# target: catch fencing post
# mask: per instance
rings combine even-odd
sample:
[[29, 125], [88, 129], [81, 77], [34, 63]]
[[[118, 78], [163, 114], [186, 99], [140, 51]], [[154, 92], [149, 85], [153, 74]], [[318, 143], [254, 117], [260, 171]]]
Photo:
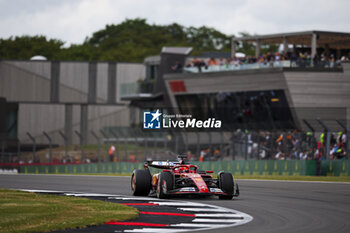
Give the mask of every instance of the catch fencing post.
[[18, 138], [17, 145], [17, 156], [19, 161], [20, 161], [21, 147], [20, 141]]
[[178, 134], [175, 133], [175, 153], [178, 154], [179, 153], [178, 150]]
[[[108, 156], [109, 152], [108, 154], [109, 150], [109, 145], [107, 141], [104, 143], [106, 143], [106, 154], [108, 158]], [[101, 129], [100, 132], [106, 140], [107, 140], [108, 137], [105, 132]], [[105, 162], [105, 157], [104, 160]]]
[[184, 136], [185, 140], [185, 151], [187, 155], [188, 149], [188, 134], [189, 133], [185, 132], [184, 133], [185, 138]]
[[84, 139], [82, 134], [81, 134], [76, 130], [75, 129], [75, 134], [79, 137], [80, 141], [82, 156], [82, 161], [84, 164], [85, 159], [84, 148]]
[[138, 150], [138, 140], [137, 135], [134, 136], [135, 142], [135, 149], [134, 153], [137, 158]]
[[148, 144], [148, 140], [146, 132], [144, 135], [144, 151], [145, 161], [147, 158], [147, 154]]
[[287, 137], [286, 139], [287, 136], [285, 132], [283, 132], [282, 135], [283, 135], [282, 138], [282, 152], [286, 154], [288, 153], [287, 148]]
[[[315, 138], [315, 130], [307, 120], [303, 119], [303, 121], [312, 132], [312, 139]], [[314, 154], [315, 150], [315, 146], [313, 142], [313, 139], [311, 143], [312, 149], [312, 154]], [[300, 152], [300, 150], [297, 151]], [[316, 144], [317, 146], [317, 143]]]
[[245, 146], [246, 144], [245, 149], [245, 160], [249, 159], [248, 158], [248, 154], [249, 144], [248, 138], [248, 134], [246, 131], [245, 136]]
[[210, 132], [208, 132], [208, 138], [209, 150], [211, 154], [212, 155], [213, 155], [212, 140], [212, 136]]
[[197, 140], [197, 144], [196, 153], [199, 159], [200, 153], [200, 136], [198, 132], [196, 132]]
[[223, 132], [222, 130], [220, 133], [220, 154], [221, 160], [226, 156], [223, 150], [224, 137]]
[[270, 151], [269, 155], [271, 159], [272, 158], [276, 155], [275, 154], [274, 144], [275, 134], [273, 130], [270, 135], [269, 142]]
[[326, 158], [329, 159], [330, 147], [330, 142], [331, 134], [329, 130], [329, 129], [320, 118], [315, 119], [319, 122], [319, 123], [324, 129], [326, 132]]
[[349, 138], [348, 135], [349, 137], [349, 132], [345, 124], [343, 124], [340, 120], [336, 119], [336, 122], [343, 128], [344, 132], [344, 133], [346, 136], [346, 147], [345, 149], [346, 155], [349, 155], [350, 151], [350, 147], [349, 145], [350, 143], [348, 142]]
[[52, 163], [52, 139], [44, 130], [43, 132], [44, 136], [48, 139], [49, 143], [49, 162]]
[[96, 133], [92, 130], [90, 131], [93, 136], [96, 140], [98, 144], [97, 149], [97, 155], [98, 161], [100, 164], [101, 160], [100, 145], [100, 139]]
[[158, 147], [157, 140], [158, 138], [156, 133], [155, 135], [154, 133], [153, 138], [153, 151], [157, 151], [157, 145]]
[[33, 161], [35, 164], [36, 160], [36, 141], [34, 137], [28, 132], [27, 133], [28, 137], [32, 140], [33, 144]]
[[126, 133], [122, 136], [124, 136], [124, 149], [126, 160], [128, 160], [128, 133]]
[[67, 160], [68, 158], [68, 140], [66, 136], [61, 132], [63, 131], [59, 131], [60, 136], [63, 138], [65, 145], [65, 156]]
[[165, 133], [163, 138], [165, 139], [163, 140], [164, 146], [164, 151], [168, 150], [167, 149], [168, 135], [169, 134]]
[[260, 146], [261, 142], [261, 138], [260, 133], [261, 132], [257, 131], [258, 141], [257, 154], [257, 158], [259, 161], [260, 157], [260, 152], [261, 144]]
[[303, 119], [303, 121], [312, 132], [314, 133], [316, 131], [314, 129], [309, 122], [305, 119]]
[[[232, 154], [231, 155], [233, 160], [235, 160], [235, 155], [236, 157], [235, 150], [235, 136], [234, 132], [231, 132], [231, 150], [228, 151], [231, 151]], [[239, 148], [243, 148], [241, 146], [241, 141], [239, 141]]]
[[122, 156], [120, 155], [123, 154], [119, 152], [119, 146], [118, 139], [119, 141], [118, 136], [119, 135], [116, 135], [114, 131], [111, 129], [109, 131], [115, 139], [116, 149], [117, 157], [120, 156], [120, 160], [122, 160]]
[[1, 157], [1, 162], [4, 162], [5, 158], [4, 160], [5, 152], [5, 141], [3, 138], [2, 143], [2, 147], [1, 152], [2, 150]]

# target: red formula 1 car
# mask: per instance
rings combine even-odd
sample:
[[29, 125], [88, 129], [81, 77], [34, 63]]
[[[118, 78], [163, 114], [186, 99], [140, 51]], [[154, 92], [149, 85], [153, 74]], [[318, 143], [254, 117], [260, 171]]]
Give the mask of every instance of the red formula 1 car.
[[[218, 178], [214, 179], [209, 173], [214, 173], [211, 171], [199, 171], [197, 166], [189, 164], [185, 164], [183, 158], [181, 158], [180, 162], [160, 161], [149, 161], [144, 164], [144, 170], [134, 170], [131, 179], [131, 187], [133, 195], [138, 196], [156, 196], [159, 198], [165, 198], [177, 195], [202, 195], [207, 196], [214, 195], [219, 196], [220, 199], [231, 199], [235, 196], [239, 196], [239, 190], [238, 185], [233, 178], [232, 173], [222, 172], [218, 172]], [[157, 173], [152, 176], [149, 169], [149, 166], [154, 168], [163, 169], [160, 173]]]

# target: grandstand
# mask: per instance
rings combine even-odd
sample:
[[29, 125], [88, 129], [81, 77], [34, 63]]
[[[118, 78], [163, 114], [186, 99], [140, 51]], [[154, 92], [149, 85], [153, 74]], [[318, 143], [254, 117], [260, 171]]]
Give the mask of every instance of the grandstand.
[[[184, 53], [185, 58], [169, 59], [170, 53], [163, 53], [159, 56], [145, 59], [146, 70], [152, 70], [142, 85], [149, 83], [155, 83], [152, 92], [144, 93], [141, 88], [134, 88], [140, 92], [123, 94], [122, 99], [131, 100], [131, 105], [146, 108], [171, 108], [175, 111], [203, 118], [213, 117], [224, 120], [224, 131], [230, 131], [239, 129], [262, 130], [289, 130], [296, 129], [304, 131], [323, 132], [331, 132], [345, 131], [349, 127], [350, 93], [350, 65], [349, 61], [350, 41], [350, 33], [310, 31], [306, 32], [289, 33], [237, 38], [232, 39], [232, 61], [241, 42], [250, 42], [256, 44], [255, 62], [246, 62], [247, 58], [241, 58], [237, 64], [227, 62], [220, 65], [220, 59], [215, 65], [210, 65], [210, 58], [195, 62]], [[280, 53], [285, 57], [278, 60], [275, 55], [271, 55], [272, 59], [267, 59], [260, 52], [260, 46], [267, 44], [284, 44], [283, 49]], [[192, 143], [196, 143], [200, 137], [202, 146], [208, 144], [213, 140], [203, 132], [203, 136], [188, 136], [184, 138], [192, 138]], [[181, 61], [184, 66], [183, 72], [175, 71], [170, 69], [176, 61]], [[148, 93], [148, 98], [142, 97]]]
[[[293, 122], [292, 126], [305, 128], [304, 119], [314, 120], [318, 117], [325, 119], [340, 119], [345, 120], [349, 110], [350, 97], [348, 92], [350, 77], [349, 71], [350, 65], [346, 59], [341, 60], [342, 57], [347, 56], [350, 50], [350, 33], [343, 33], [311, 31], [305, 32], [268, 35], [249, 37], [233, 38], [232, 55], [236, 53], [238, 41], [254, 42], [257, 47], [256, 52], [256, 57], [262, 57], [259, 47], [263, 44], [284, 44], [283, 51], [286, 54], [284, 60], [278, 59], [273, 56], [273, 60], [266, 60], [246, 63], [243, 57], [237, 65], [227, 63], [211, 65], [204, 61], [201, 69], [196, 64], [188, 65], [180, 73], [169, 69], [175, 61], [169, 59], [170, 54], [164, 53], [159, 56], [147, 58], [145, 62], [146, 68], [149, 72], [143, 85], [154, 83], [159, 88], [153, 88], [151, 93], [135, 87], [133, 92], [124, 93], [121, 99], [132, 100], [132, 105], [139, 106], [145, 106], [143, 101], [147, 99], [147, 106], [168, 107], [178, 109], [198, 106], [202, 108], [205, 98], [214, 99], [219, 95], [221, 99], [230, 96], [235, 96], [233, 103], [226, 103], [238, 111], [251, 103], [246, 103], [252, 99], [260, 105], [264, 105], [265, 109], [280, 108], [290, 111], [290, 118], [284, 120]], [[308, 55], [305, 59], [297, 58], [294, 62], [291, 58], [293, 54], [303, 53]], [[318, 65], [314, 64], [314, 58], [321, 55], [325, 57]], [[184, 59], [182, 64], [188, 64], [193, 58]], [[169, 68], [165, 74], [157, 70]], [[335, 52], [337, 54], [334, 61], [330, 59]], [[256, 116], [261, 116], [262, 112], [256, 112]], [[271, 116], [275, 118], [272, 113], [265, 113]], [[209, 106], [214, 109], [220, 106]], [[273, 128], [273, 125], [268, 125], [268, 128]], [[160, 89], [162, 82], [164, 87]], [[228, 99], [223, 101], [233, 101]]]

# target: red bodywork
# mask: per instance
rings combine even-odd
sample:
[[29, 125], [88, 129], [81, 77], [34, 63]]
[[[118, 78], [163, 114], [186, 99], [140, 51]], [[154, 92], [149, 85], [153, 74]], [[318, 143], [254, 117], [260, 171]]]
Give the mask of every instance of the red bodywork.
[[[204, 193], [208, 193], [210, 191], [209, 190], [201, 175], [197, 173], [197, 171], [198, 167], [194, 165], [176, 165], [171, 169], [175, 175], [179, 175], [181, 179], [186, 177], [191, 178], [197, 187], [199, 191], [200, 192]], [[206, 176], [208, 176], [211, 178], [213, 178], [209, 175]]]
[[[187, 178], [191, 179], [197, 188], [197, 190], [188, 190], [184, 191], [180, 189], [182, 188], [171, 190], [163, 190], [168, 192], [168, 194], [193, 194], [214, 195], [216, 194], [221, 195], [226, 195], [226, 193], [225, 193], [220, 190], [211, 191], [208, 187], [206, 183], [203, 179], [203, 177], [209, 178], [212, 179], [212, 176], [208, 174], [200, 174], [196, 171], [198, 171], [198, 167], [194, 165], [184, 164], [176, 164], [172, 166], [166, 167], [167, 169], [163, 169], [163, 172], [171, 172], [176, 177], [183, 178]], [[156, 190], [158, 183], [159, 177], [159, 173], [153, 175], [152, 180], [152, 185], [154, 190]], [[206, 171], [206, 173], [212, 173], [212, 171]], [[169, 189], [168, 187], [164, 187], [165, 189]]]

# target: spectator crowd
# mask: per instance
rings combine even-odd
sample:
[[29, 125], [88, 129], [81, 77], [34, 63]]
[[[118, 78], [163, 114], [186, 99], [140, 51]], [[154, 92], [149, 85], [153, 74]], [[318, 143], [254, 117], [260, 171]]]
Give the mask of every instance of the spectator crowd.
[[[302, 132], [296, 130], [289, 132], [278, 133], [266, 132], [252, 132], [247, 134], [248, 150], [248, 154], [250, 158], [259, 159], [265, 159], [288, 160], [294, 159], [299, 160], [322, 160], [327, 159], [327, 133], [321, 133], [318, 139], [315, 134], [311, 132]], [[347, 159], [349, 155], [347, 153], [347, 132], [339, 132], [337, 133], [330, 133], [329, 150], [329, 160], [343, 159]]]
[[[304, 132], [295, 130], [288, 132], [279, 132], [281, 133], [266, 131], [242, 131], [238, 129], [232, 136], [230, 140], [234, 145], [228, 144], [222, 147], [215, 145], [203, 148], [197, 154], [193, 154], [190, 150], [186, 153], [189, 161], [214, 161], [221, 160], [244, 159], [248, 159], [287, 160], [323, 160], [327, 159], [327, 133], [320, 133], [318, 137], [312, 132]], [[328, 155], [328, 159], [333, 160], [346, 159], [350, 158], [348, 153], [347, 144], [347, 132], [339, 132], [337, 133], [330, 133], [330, 139]]]
[[243, 54], [240, 56], [236, 56], [232, 58], [213, 58], [215, 57], [207, 58], [198, 58], [196, 57], [188, 59], [185, 66], [187, 68], [195, 67], [200, 72], [214, 66], [224, 68], [237, 67], [248, 64], [262, 64], [266, 66], [272, 67], [276, 65], [276, 63], [286, 61], [290, 61], [290, 67], [307, 67], [311, 66], [311, 61], [313, 60], [313, 67], [320, 67], [333, 68], [340, 65], [342, 61], [350, 61], [350, 52], [338, 59], [335, 58], [334, 54], [327, 55], [326, 53], [316, 54], [314, 58], [312, 58], [310, 53], [307, 51], [305, 52], [283, 53], [276, 52], [276, 53], [267, 52], [266, 54], [262, 54], [258, 57], [254, 56], [246, 56]]

